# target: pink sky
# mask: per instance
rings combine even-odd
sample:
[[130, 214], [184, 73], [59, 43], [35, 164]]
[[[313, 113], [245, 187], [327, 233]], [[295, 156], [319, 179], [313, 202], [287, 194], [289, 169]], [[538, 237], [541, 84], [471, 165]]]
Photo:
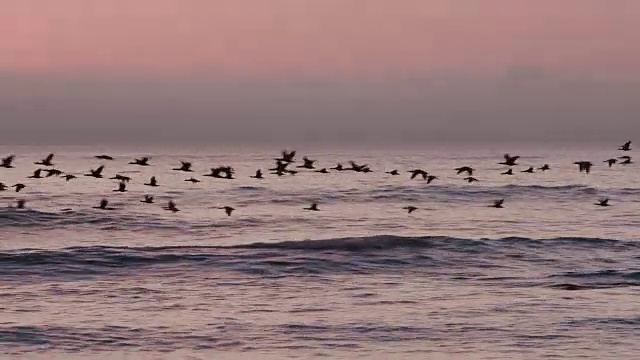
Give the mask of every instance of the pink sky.
[[9, 0], [3, 2], [0, 19], [0, 73], [86, 73], [99, 75], [140, 74], [151, 76], [267, 77], [380, 76], [407, 76], [428, 74], [442, 70], [481, 71], [498, 71], [517, 65], [543, 66], [551, 69], [586, 72], [597, 75], [637, 76], [640, 62], [640, 0], [272, 0]]

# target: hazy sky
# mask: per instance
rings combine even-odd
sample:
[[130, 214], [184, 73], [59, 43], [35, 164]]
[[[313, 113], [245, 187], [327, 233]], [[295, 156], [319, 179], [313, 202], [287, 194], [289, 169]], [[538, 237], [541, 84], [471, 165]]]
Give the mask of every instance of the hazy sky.
[[0, 17], [0, 141], [39, 141], [45, 137], [54, 143], [74, 140], [129, 140], [159, 138], [164, 141], [203, 140], [278, 140], [296, 139], [333, 140], [395, 140], [538, 139], [611, 140], [640, 135], [640, 45], [640, 0], [631, 0], [224, 0], [3, 0]]

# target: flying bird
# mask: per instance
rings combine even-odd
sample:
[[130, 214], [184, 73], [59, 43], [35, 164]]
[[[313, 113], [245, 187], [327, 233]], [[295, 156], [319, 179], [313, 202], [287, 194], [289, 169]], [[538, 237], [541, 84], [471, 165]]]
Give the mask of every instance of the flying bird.
[[53, 166], [52, 161], [54, 155], [55, 154], [51, 153], [44, 159], [38, 162], [35, 162], [36, 165], [51, 166]]
[[26, 185], [22, 184], [23, 183], [19, 183], [14, 185], [13, 186], [11, 186], [15, 188], [15, 192], [19, 192], [25, 188], [26, 188]]
[[13, 168], [12, 162], [14, 161], [15, 157], [15, 155], [10, 155], [9, 157], [3, 158], [0, 164], [0, 167], [7, 168]]
[[152, 176], [149, 181], [149, 182], [144, 184], [144, 185], [153, 187], [157, 187], [159, 186], [157, 180], [155, 176]]
[[24, 209], [26, 201], [24, 199], [20, 199], [16, 201], [16, 205], [15, 208], [18, 209]]
[[594, 205], [605, 207], [610, 205], [608, 201], [610, 200], [608, 198], [605, 198], [600, 200]]
[[130, 177], [118, 174], [117, 174], [113, 177], [109, 178], [109, 179], [122, 181], [125, 182], [130, 182], [131, 180], [131, 178]]
[[622, 145], [618, 150], [625, 151], [629, 151], [631, 150], [631, 146], [630, 148], [632, 142], [630, 141], [628, 141]]
[[163, 208], [164, 210], [171, 211], [174, 213], [180, 211], [176, 206], [176, 205], [173, 200], [170, 200], [167, 206]]
[[60, 170], [56, 169], [43, 169], [43, 171], [47, 172], [47, 173], [46, 177], [59, 176], [63, 174], [64, 173]]
[[33, 175], [29, 176], [28, 178], [40, 179], [43, 178], [41, 174], [42, 173], [42, 169], [38, 169], [34, 171]]
[[622, 156], [618, 158], [623, 161], [619, 163], [622, 165], [634, 164], [633, 163], [631, 159], [633, 159], [629, 156]]
[[488, 206], [490, 207], [499, 208], [503, 208], [504, 199], [498, 199], [500, 200], [495, 200], [493, 204], [491, 205]]
[[114, 158], [108, 155], [98, 155], [93, 157], [97, 158], [95, 159], [106, 160], [114, 160]]
[[231, 216], [232, 212], [235, 211], [235, 208], [228, 206], [218, 208], [224, 210], [227, 216]]
[[585, 171], [588, 175], [590, 172], [590, 170], [593, 164], [591, 162], [587, 161], [576, 161], [578, 162], [574, 162], [574, 164], [579, 166], [579, 171], [581, 172]]
[[302, 165], [297, 166], [297, 168], [314, 169], [315, 169], [314, 164], [316, 161], [317, 160], [312, 160], [305, 156], [306, 157], [303, 157], [304, 164]]
[[99, 205], [95, 207], [93, 207], [94, 209], [107, 210], [114, 210], [114, 208], [110, 207], [108, 207], [108, 200], [106, 199], [102, 199]]
[[154, 203], [154, 197], [151, 195], [144, 195], [144, 199], [140, 201], [143, 203], [151, 204]]
[[504, 161], [499, 163], [498, 164], [510, 166], [514, 166], [517, 165], [516, 161], [521, 157], [519, 156], [511, 156], [508, 154], [504, 154]]
[[602, 162], [608, 163], [608, 166], [611, 167], [618, 162], [618, 160], [614, 158], [611, 158]]
[[189, 172], [193, 172], [192, 167], [192, 163], [183, 161], [179, 161], [181, 162], [181, 167], [177, 168], [175, 168], [172, 170], [178, 171]]
[[97, 178], [102, 178], [102, 172], [104, 169], [104, 165], [101, 165], [101, 166], [94, 170], [90, 170], [90, 173], [83, 175], [85, 176]]
[[311, 204], [310, 207], [306, 208], [304, 208], [304, 210], [315, 211], [319, 211], [319, 209], [317, 203], [315, 203], [315, 202]]
[[424, 179], [422, 180], [426, 180], [428, 176], [428, 173], [425, 171], [421, 169], [415, 169], [407, 172], [412, 174], [411, 175], [410, 179], [413, 179], [417, 177], [418, 176], [420, 176]]
[[411, 206], [407, 206], [402, 208], [403, 209], [408, 211], [408, 214], [410, 214], [416, 210], [417, 210], [417, 207]]
[[148, 163], [150, 159], [149, 157], [143, 157], [141, 158], [137, 158], [127, 164], [139, 165], [142, 166], [149, 166], [150, 164]]
[[126, 192], [126, 182], [123, 181], [119, 183], [118, 188], [119, 189], [114, 189], [113, 192]]
[[261, 170], [260, 169], [256, 171], [255, 175], [249, 177], [252, 177], [250, 178], [260, 179], [264, 179], [263, 175]]
[[465, 172], [470, 176], [472, 176], [475, 169], [472, 168], [468, 166], [464, 166], [453, 169], [457, 171], [457, 174], [461, 174], [461, 173]]
[[282, 157], [278, 159], [276, 159], [274, 160], [281, 161], [287, 163], [295, 162], [294, 161], [295, 156], [296, 154], [296, 150], [289, 152], [286, 150], [281, 151]]

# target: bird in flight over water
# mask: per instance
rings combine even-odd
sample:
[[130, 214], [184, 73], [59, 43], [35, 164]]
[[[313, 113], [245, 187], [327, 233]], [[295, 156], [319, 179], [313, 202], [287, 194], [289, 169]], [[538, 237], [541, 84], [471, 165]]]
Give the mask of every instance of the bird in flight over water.
[[95, 207], [93, 207], [94, 209], [107, 210], [114, 210], [114, 208], [110, 207], [108, 207], [108, 200], [106, 199], [102, 199], [100, 202], [99, 206]]
[[35, 162], [36, 165], [51, 166], [53, 166], [52, 161], [54, 155], [55, 154], [51, 153], [44, 159], [38, 162]]
[[625, 151], [629, 151], [631, 150], [631, 146], [630, 148], [632, 142], [630, 141], [628, 141], [622, 145], [618, 150]]
[[173, 200], [169, 200], [169, 201], [166, 207], [163, 207], [164, 210], [170, 211], [174, 213], [180, 211], [176, 206], [176, 205]]
[[411, 206], [405, 206], [407, 207], [403, 207], [402, 209], [407, 210], [408, 214], [410, 214], [416, 210], [417, 210], [417, 207]]
[[317, 203], [312, 203], [309, 208], [304, 208], [304, 210], [315, 211], [319, 211], [319, 209]]
[[592, 166], [593, 165], [591, 162], [587, 161], [576, 161], [578, 162], [574, 162], [574, 164], [579, 166], [579, 171], [582, 172], [584, 171], [585, 173], [589, 174]]
[[521, 157], [519, 156], [511, 156], [508, 154], [504, 154], [504, 161], [499, 163], [498, 164], [510, 166], [514, 166], [517, 165], [516, 161]]

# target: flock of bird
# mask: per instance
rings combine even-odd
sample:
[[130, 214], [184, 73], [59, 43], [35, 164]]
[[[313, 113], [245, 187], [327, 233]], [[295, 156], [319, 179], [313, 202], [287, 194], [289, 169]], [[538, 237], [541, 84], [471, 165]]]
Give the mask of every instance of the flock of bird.
[[[366, 164], [358, 164], [353, 161], [349, 161], [350, 167], [345, 167], [340, 163], [331, 168], [315, 168], [316, 161], [304, 156], [302, 164], [295, 167], [295, 169], [311, 170], [317, 173], [327, 174], [331, 170], [339, 172], [350, 171], [361, 173], [370, 173], [374, 171]], [[35, 170], [29, 179], [38, 179], [54, 177], [62, 177], [66, 182], [78, 179], [76, 175], [66, 173], [54, 167], [53, 160], [55, 154], [49, 154], [45, 159], [34, 163], [42, 167]], [[300, 170], [294, 170], [292, 165], [295, 161], [296, 151], [283, 150], [279, 158], [275, 158], [275, 167], [268, 169], [270, 174], [278, 176], [293, 175], [297, 174]], [[235, 179], [235, 169], [230, 166], [221, 166], [210, 169], [210, 173], [204, 174], [205, 177], [230, 180]], [[508, 168], [500, 174], [507, 176], [514, 175], [513, 167], [518, 165], [517, 161], [521, 157], [504, 154], [504, 160], [498, 163]], [[428, 184], [440, 178], [421, 169], [408, 170], [410, 179], [422, 179]], [[469, 166], [462, 166], [454, 169], [457, 175], [466, 174], [463, 180], [469, 183], [480, 181], [472, 175], [477, 171]], [[108, 179], [118, 180], [118, 186], [113, 192], [126, 192], [128, 183], [133, 179], [118, 173]], [[616, 164], [626, 165], [633, 164], [631, 156], [625, 155], [602, 161], [610, 167]], [[101, 179], [106, 165], [101, 165], [94, 169], [90, 169], [84, 176]], [[2, 159], [0, 163], [0, 169], [14, 169], [15, 154]], [[180, 161], [180, 166], [171, 170], [180, 172], [189, 173], [194, 172], [192, 162]], [[589, 174], [593, 165], [591, 161], [575, 161], [579, 171]], [[135, 159], [127, 164], [144, 167], [150, 166], [150, 157], [144, 157]], [[533, 173], [537, 170], [544, 172], [552, 169], [548, 163], [536, 168], [532, 166], [519, 172], [526, 173]], [[95, 208], [101, 210], [117, 210], [110, 206], [107, 199], [103, 198]], [[173, 213], [180, 211], [172, 199], [162, 208]], [[160, 187], [156, 177], [152, 176], [144, 185], [150, 187]], [[154, 204], [154, 195], [144, 195], [141, 203]], [[617, 149], [626, 152], [631, 151], [631, 141], [627, 141]], [[503, 208], [504, 199], [497, 199], [488, 207]], [[264, 179], [264, 172], [259, 168], [250, 178], [257, 179]], [[11, 186], [18, 193], [27, 187], [24, 183], [18, 183]], [[236, 209], [230, 206], [218, 207], [230, 216]], [[610, 206], [608, 198], [603, 198], [594, 204], [600, 206]], [[17, 198], [15, 208], [25, 208], [26, 200]], [[116, 160], [108, 155], [97, 155], [96, 159], [106, 161]], [[310, 211], [320, 211], [317, 203], [313, 203], [304, 209]], [[401, 175], [400, 170], [394, 169], [384, 173], [393, 176]], [[409, 214], [419, 209], [414, 206], [403, 207]], [[9, 186], [0, 181], [0, 192], [9, 190]], [[198, 183], [202, 180], [192, 177], [183, 181], [194, 183]]]

